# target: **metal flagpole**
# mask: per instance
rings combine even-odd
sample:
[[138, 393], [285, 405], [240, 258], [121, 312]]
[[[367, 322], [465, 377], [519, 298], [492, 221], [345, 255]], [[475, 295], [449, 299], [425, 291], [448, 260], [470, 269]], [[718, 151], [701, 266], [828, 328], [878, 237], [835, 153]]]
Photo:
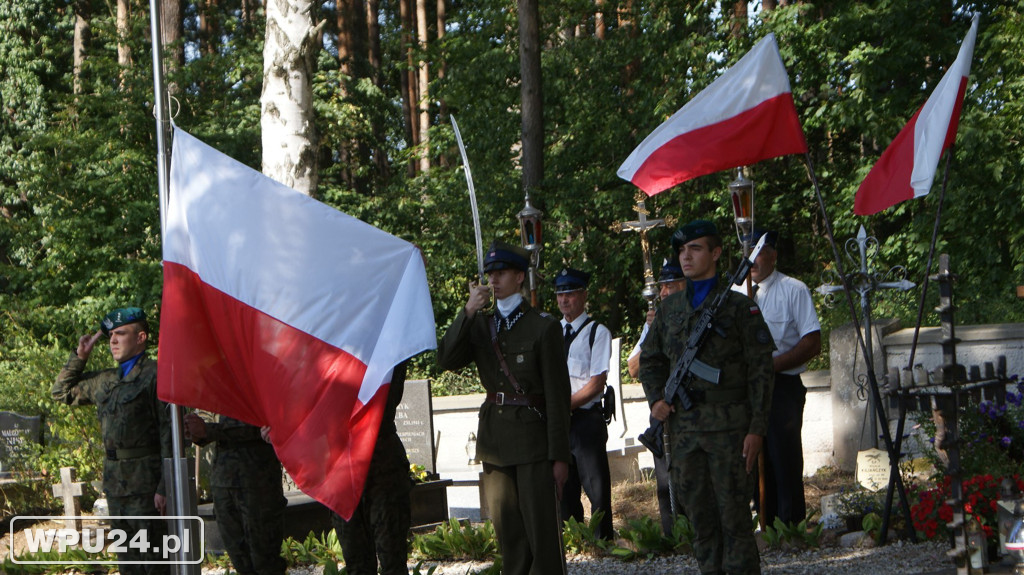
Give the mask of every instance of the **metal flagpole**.
[[[833, 252], [837, 272], [842, 282], [858, 343], [866, 363], [871, 399], [875, 406], [877, 416], [883, 419], [881, 427], [883, 437], [891, 462], [899, 460], [899, 453], [894, 453], [894, 446], [880, 395], [871, 354], [867, 347], [862, 334], [847, 276], [843, 268], [841, 255], [836, 244], [831, 224], [815, 173], [809, 152], [805, 152], [805, 166], [813, 186], [822, 215], [826, 233]], [[917, 540], [912, 527], [910, 508], [902, 478], [897, 474], [894, 480], [900, 498], [901, 508], [907, 523], [907, 534], [912, 542]], [[880, 544], [884, 544], [888, 534], [883, 531], [879, 536]], [[889, 510], [883, 510], [886, 514]]]
[[[196, 501], [188, 475], [188, 468], [183, 439], [181, 406], [171, 404], [171, 424], [172, 458], [170, 467], [173, 481], [165, 481], [165, 485], [172, 485], [169, 495], [173, 506], [172, 513], [178, 518], [172, 521], [173, 533], [179, 537], [178, 542], [184, 542], [174, 554], [177, 562], [174, 571], [182, 575], [198, 575], [201, 571], [200, 562], [203, 556], [192, 553], [193, 548], [201, 548], [203, 542], [196, 540], [198, 532], [191, 530], [184, 517], [197, 515]], [[167, 106], [168, 102], [163, 74], [160, 20], [160, 0], [150, 0], [150, 19], [154, 88], [154, 113], [156, 120], [157, 152], [157, 176], [162, 236], [165, 229], [169, 196], [170, 151], [168, 144], [170, 132], [170, 122]], [[165, 459], [163, 469], [166, 478], [168, 464]], [[190, 564], [182, 563], [196, 558], [200, 561]]]

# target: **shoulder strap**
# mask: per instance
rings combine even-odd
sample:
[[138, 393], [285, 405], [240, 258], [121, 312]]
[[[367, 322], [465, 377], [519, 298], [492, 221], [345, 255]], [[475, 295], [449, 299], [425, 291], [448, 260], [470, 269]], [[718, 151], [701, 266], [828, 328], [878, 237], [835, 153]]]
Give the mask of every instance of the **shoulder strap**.
[[[575, 340], [578, 335], [582, 332], [585, 327], [593, 321], [593, 317], [588, 317], [580, 327], [579, 329], [575, 331], [572, 335], [567, 338], [565, 346], [567, 351], [571, 345]], [[591, 348], [593, 345], [593, 335], [592, 333], [590, 342]], [[593, 330], [590, 331], [593, 333]]]
[[[589, 346], [592, 351], [594, 344], [597, 330], [600, 324], [595, 323], [592, 327], [590, 331], [589, 340]], [[588, 320], [589, 322], [589, 317]]]

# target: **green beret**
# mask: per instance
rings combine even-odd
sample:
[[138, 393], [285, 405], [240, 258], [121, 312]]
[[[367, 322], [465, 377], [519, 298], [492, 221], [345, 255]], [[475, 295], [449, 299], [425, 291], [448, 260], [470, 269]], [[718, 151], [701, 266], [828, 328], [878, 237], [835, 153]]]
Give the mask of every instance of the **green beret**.
[[112, 311], [105, 316], [101, 322], [100, 329], [105, 335], [109, 335], [110, 331], [121, 326], [146, 320], [146, 316], [143, 310], [137, 307], [131, 307], [127, 308], [119, 308]]
[[676, 253], [686, 244], [696, 239], [707, 236], [717, 236], [718, 232], [717, 228], [713, 222], [706, 220], [698, 219], [690, 222], [680, 228], [673, 234], [671, 242], [673, 248]]

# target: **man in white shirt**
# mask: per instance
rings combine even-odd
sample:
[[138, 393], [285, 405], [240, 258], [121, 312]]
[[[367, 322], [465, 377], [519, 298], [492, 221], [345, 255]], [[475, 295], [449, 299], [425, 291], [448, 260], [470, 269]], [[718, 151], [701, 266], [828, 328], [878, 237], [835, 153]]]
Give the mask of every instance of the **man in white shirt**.
[[[821, 352], [820, 326], [808, 287], [802, 282], [776, 270], [778, 254], [776, 250], [777, 232], [754, 228], [752, 245], [766, 235], [766, 244], [754, 262], [750, 273], [754, 299], [760, 308], [777, 347], [773, 355], [775, 383], [765, 445], [765, 509], [760, 510], [767, 525], [772, 525], [776, 516], [788, 524], [796, 524], [806, 518], [806, 505], [804, 497], [801, 431], [806, 392], [799, 374], [806, 370], [806, 363]], [[739, 285], [732, 288], [746, 294], [746, 285]]]
[[606, 327], [593, 321], [585, 311], [589, 274], [575, 269], [565, 268], [559, 272], [554, 281], [558, 306], [563, 316], [561, 323], [565, 341], [565, 350], [571, 386], [570, 448], [572, 455], [568, 478], [561, 501], [562, 520], [574, 517], [579, 523], [584, 521], [581, 491], [585, 492], [591, 504], [591, 515], [601, 511], [604, 515], [594, 534], [599, 538], [609, 540], [613, 538], [610, 473], [606, 447], [608, 435], [601, 402], [606, 385], [611, 353], [611, 333]]

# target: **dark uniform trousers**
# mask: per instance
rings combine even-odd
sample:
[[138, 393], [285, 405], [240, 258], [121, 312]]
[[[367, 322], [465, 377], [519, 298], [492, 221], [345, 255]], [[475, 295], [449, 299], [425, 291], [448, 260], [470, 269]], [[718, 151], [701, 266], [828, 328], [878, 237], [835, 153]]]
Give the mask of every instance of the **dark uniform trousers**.
[[[145, 516], [144, 518], [122, 519], [111, 519], [111, 529], [122, 530], [128, 538], [121, 544], [125, 551], [117, 554], [119, 572], [125, 575], [162, 575], [170, 573], [170, 566], [166, 563], [167, 559], [158, 552], [153, 552], [152, 547], [161, 547], [168, 532], [167, 520], [160, 516], [154, 505], [153, 495], [139, 495], [135, 496], [123, 496], [107, 497], [110, 516]], [[150, 551], [141, 554], [138, 546], [131, 544], [131, 540], [140, 532], [144, 531]], [[148, 564], [128, 564], [128, 562], [145, 561]]]
[[[511, 574], [550, 575], [565, 572], [565, 563], [558, 517], [558, 505], [553, 484], [551, 460], [514, 465], [500, 466], [483, 462], [483, 489], [488, 509], [493, 519], [503, 562], [502, 573]], [[546, 571], [545, 567], [560, 566], [558, 570]]]
[[402, 362], [395, 368], [391, 380], [384, 412], [360, 501], [348, 521], [332, 512], [332, 523], [340, 541], [347, 575], [374, 575], [378, 573], [378, 562], [382, 575], [407, 575], [408, 538], [411, 522], [411, 499], [412, 481], [409, 475], [410, 463], [395, 424], [396, 410], [403, 396], [408, 363]]
[[584, 520], [584, 511], [581, 499], [581, 487], [591, 503], [591, 516], [600, 510], [604, 515], [595, 533], [598, 538], [610, 539], [614, 536], [611, 507], [611, 482], [607, 451], [607, 429], [601, 405], [590, 408], [573, 410], [570, 423], [570, 447], [572, 455], [568, 478], [564, 488], [561, 506], [563, 520], [573, 517], [581, 524]]
[[[503, 318], [492, 344], [491, 327], [496, 319], [491, 315], [478, 313], [470, 320], [462, 310], [438, 344], [438, 365], [444, 370], [456, 370], [475, 362], [483, 386], [493, 398], [481, 405], [477, 437], [477, 455], [483, 463], [482, 486], [503, 559], [503, 575], [550, 575], [566, 572], [552, 462], [568, 462], [571, 458], [569, 443], [570, 414], [569, 409], [570, 385], [561, 329], [557, 321], [541, 315], [524, 303], [512, 318]], [[512, 398], [526, 395], [534, 405], [507, 403], [496, 394]], [[507, 364], [502, 367], [494, 348], [497, 344]], [[519, 384], [513, 385], [504, 372], [506, 367]]]
[[776, 374], [767, 434], [765, 441], [765, 508], [762, 512], [768, 525], [773, 524], [775, 516], [787, 523], [799, 523], [806, 518], [806, 506], [804, 494], [802, 444], [801, 438], [803, 413], [806, 397], [806, 390], [799, 375]]
[[[671, 481], [668, 462], [666, 457], [654, 457], [654, 469], [659, 510], [663, 534], [666, 536], [671, 536], [674, 525], [674, 521], [671, 498], [671, 493], [669, 482]], [[675, 511], [680, 512], [678, 504]]]

